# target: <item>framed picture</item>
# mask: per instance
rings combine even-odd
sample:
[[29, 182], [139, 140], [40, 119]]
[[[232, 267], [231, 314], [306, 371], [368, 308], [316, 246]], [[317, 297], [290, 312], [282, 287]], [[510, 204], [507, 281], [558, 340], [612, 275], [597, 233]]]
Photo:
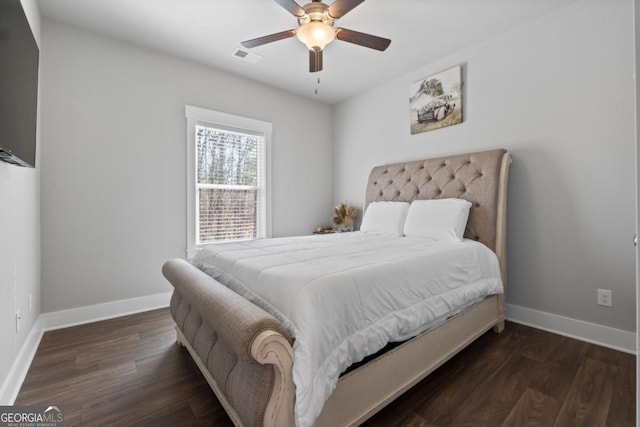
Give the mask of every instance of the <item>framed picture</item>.
[[462, 95], [461, 66], [456, 66], [451, 68], [417, 81], [410, 86], [409, 102], [410, 106], [410, 122], [411, 134], [415, 134], [433, 130], [461, 123], [463, 119], [462, 108]]

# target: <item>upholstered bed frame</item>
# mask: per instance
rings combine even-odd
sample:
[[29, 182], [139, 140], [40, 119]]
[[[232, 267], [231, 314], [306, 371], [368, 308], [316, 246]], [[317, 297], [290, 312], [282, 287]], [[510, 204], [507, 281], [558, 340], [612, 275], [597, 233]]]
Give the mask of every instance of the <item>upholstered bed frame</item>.
[[[284, 327], [275, 318], [183, 260], [176, 259], [165, 262], [162, 272], [174, 287], [170, 307], [176, 326], [178, 342], [185, 346], [236, 426], [265, 426], [279, 427], [294, 426], [293, 410], [295, 397], [295, 387], [292, 381], [293, 341]], [[384, 353], [342, 376], [316, 422], [316, 426], [351, 426], [360, 424], [406, 390], [421, 380], [489, 329], [499, 332], [504, 328], [504, 295], [493, 295], [472, 306], [438, 326]], [[506, 291], [506, 206], [508, 171], [511, 160], [509, 153], [501, 149], [375, 167], [370, 175], [366, 193], [366, 205], [373, 201], [409, 201], [420, 199], [457, 197], [469, 200], [472, 205], [465, 237], [481, 241], [498, 255]]]

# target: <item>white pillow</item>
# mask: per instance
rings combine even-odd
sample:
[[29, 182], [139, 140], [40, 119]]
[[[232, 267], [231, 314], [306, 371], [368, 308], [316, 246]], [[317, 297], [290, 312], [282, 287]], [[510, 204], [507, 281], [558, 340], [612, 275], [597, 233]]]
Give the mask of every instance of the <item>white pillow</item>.
[[458, 242], [462, 241], [468, 218], [470, 208], [472, 204], [466, 200], [451, 198], [446, 199], [414, 200], [411, 205], [404, 226], [404, 235], [412, 237], [423, 237], [441, 241]]
[[371, 202], [368, 206], [365, 212], [360, 229], [363, 232], [374, 232], [402, 236], [406, 217], [409, 210], [410, 204], [406, 202]]

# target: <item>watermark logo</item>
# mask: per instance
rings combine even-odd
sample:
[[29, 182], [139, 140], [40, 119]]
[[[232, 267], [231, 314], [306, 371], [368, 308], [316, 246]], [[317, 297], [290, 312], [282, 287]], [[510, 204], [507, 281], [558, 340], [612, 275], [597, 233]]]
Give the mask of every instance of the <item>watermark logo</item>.
[[64, 417], [62, 410], [59, 406], [0, 406], [0, 427], [63, 427]]

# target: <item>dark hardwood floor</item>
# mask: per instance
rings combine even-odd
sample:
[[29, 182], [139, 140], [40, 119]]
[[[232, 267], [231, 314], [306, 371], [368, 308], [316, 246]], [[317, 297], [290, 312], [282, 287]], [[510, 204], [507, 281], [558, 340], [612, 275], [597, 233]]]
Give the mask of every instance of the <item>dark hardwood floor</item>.
[[[635, 425], [635, 356], [512, 323], [508, 323], [503, 334], [488, 332], [425, 380], [418, 384], [367, 422], [366, 426], [442, 427], [447, 426], [601, 426], [622, 427]], [[168, 309], [162, 309], [45, 333], [15, 404], [20, 405], [60, 405], [64, 412], [66, 426], [130, 425], [151, 426], [187, 426], [206, 425], [226, 427], [233, 426], [185, 349], [177, 345]]]

